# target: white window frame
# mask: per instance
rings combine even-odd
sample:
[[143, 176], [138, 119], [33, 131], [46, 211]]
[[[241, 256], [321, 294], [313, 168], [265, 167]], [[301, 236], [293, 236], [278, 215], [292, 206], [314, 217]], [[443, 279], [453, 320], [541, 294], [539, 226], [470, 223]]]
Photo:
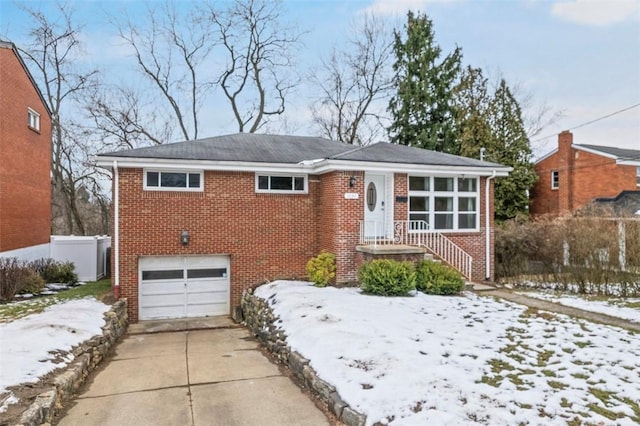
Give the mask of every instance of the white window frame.
[[[557, 170], [552, 170], [551, 173], [551, 188], [552, 190], [556, 190], [559, 189], [559, 171]], [[557, 176], [557, 180], [556, 178]]]
[[[255, 192], [258, 193], [283, 194], [308, 194], [308, 175], [304, 174], [271, 173], [259, 173], [259, 172], [255, 174]], [[292, 190], [285, 190], [263, 189], [259, 189], [259, 178], [264, 176], [269, 177], [290, 177], [292, 180]], [[295, 190], [295, 184], [293, 181], [294, 178], [303, 178], [304, 182], [304, 186], [303, 190]]]
[[38, 131], [40, 131], [40, 114], [31, 108], [28, 107], [28, 121], [27, 123], [29, 128]]
[[[143, 169], [143, 188], [147, 191], [162, 191], [185, 192], [202, 192], [204, 189], [204, 170], [185, 170], [163, 169]], [[188, 187], [164, 187], [160, 186], [162, 181], [161, 176], [162, 173], [183, 173], [187, 174], [187, 186], [188, 184], [188, 174], [199, 174], [199, 187], [195, 188]], [[147, 181], [147, 176], [148, 172], [154, 172], [159, 173], [158, 180], [159, 186], [148, 186]]]
[[636, 167], [636, 186], [639, 187], [640, 187], [640, 166]]
[[[442, 233], [470, 233], [479, 231], [480, 217], [480, 181], [478, 177], [460, 176], [424, 175], [412, 174], [408, 176], [407, 185], [407, 190], [408, 194], [407, 201], [407, 219], [410, 220], [411, 214], [411, 197], [428, 197], [429, 204], [427, 212], [417, 212], [417, 214], [424, 214], [428, 215], [429, 221], [429, 231], [434, 231]], [[435, 197], [449, 197], [453, 198], [453, 228], [449, 229], [435, 229]], [[429, 178], [429, 190], [425, 191], [412, 191], [410, 188], [410, 177]], [[434, 186], [435, 182], [435, 178], [452, 178], [454, 181], [453, 191], [436, 191]], [[459, 214], [475, 214], [475, 228], [459, 228]], [[459, 198], [475, 198], [475, 211], [471, 212], [463, 212], [459, 211]], [[474, 179], [476, 182], [476, 187], [474, 192], [460, 192], [458, 187], [459, 179]], [[411, 230], [408, 232], [422, 232], [419, 230]]]

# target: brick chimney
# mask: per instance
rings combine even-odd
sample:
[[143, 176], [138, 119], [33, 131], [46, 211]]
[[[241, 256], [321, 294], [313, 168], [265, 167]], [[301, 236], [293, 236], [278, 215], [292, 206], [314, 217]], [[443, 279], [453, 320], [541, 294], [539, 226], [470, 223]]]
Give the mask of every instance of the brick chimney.
[[558, 136], [558, 160], [559, 186], [558, 190], [559, 214], [564, 214], [573, 210], [573, 180], [574, 158], [573, 150], [572, 146], [573, 142], [573, 134], [569, 131], [562, 131]]

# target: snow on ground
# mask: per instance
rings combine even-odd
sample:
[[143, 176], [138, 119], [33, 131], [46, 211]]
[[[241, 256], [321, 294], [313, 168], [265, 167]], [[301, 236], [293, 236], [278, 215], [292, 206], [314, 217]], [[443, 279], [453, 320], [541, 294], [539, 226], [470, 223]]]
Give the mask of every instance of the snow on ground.
[[640, 309], [622, 306], [619, 306], [623, 303], [640, 303], [640, 299], [627, 299], [623, 301], [613, 298], [609, 300], [591, 300], [575, 295], [559, 295], [556, 293], [528, 291], [526, 292], [518, 292], [518, 294], [549, 301], [566, 306], [582, 309], [586, 311], [599, 313], [631, 321], [640, 323]]
[[306, 357], [319, 376], [334, 386], [349, 405], [367, 416], [367, 425], [379, 422], [395, 425], [453, 424], [514, 425], [565, 425], [575, 417], [584, 423], [630, 425], [640, 423], [640, 336], [618, 328], [597, 325], [563, 316], [529, 310], [522, 306], [472, 294], [456, 297], [427, 296], [419, 293], [412, 297], [390, 298], [364, 295], [354, 288], [315, 288], [308, 283], [285, 281], [278, 281], [256, 288], [256, 296], [269, 300], [291, 348]]
[[48, 307], [43, 312], [31, 315], [8, 323], [0, 324], [0, 397], [8, 392], [6, 388], [24, 383], [36, 383], [39, 378], [56, 369], [64, 366], [73, 360], [72, 353], [64, 353], [62, 360], [56, 358], [56, 351], [68, 352], [75, 346], [101, 332], [101, 328], [104, 324], [103, 314], [109, 310], [110, 306], [91, 298], [86, 298], [61, 303]]

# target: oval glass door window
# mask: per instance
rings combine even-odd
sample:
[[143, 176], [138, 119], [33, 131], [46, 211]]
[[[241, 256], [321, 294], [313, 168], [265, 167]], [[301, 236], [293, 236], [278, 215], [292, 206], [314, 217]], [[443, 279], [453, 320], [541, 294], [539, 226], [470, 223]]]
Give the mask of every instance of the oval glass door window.
[[369, 211], [373, 212], [376, 206], [377, 198], [377, 192], [375, 184], [372, 182], [370, 182], [367, 188], [367, 206], [369, 210]]

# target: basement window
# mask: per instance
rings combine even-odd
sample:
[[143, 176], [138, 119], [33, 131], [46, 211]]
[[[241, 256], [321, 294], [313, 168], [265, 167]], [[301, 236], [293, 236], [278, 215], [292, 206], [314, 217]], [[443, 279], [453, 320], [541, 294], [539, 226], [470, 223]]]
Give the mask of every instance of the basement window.
[[144, 175], [144, 190], [184, 191], [203, 191], [203, 171], [177, 171], [145, 170]]
[[31, 129], [39, 132], [40, 130], [40, 114], [38, 113], [34, 110], [30, 108], [28, 108], [28, 127]]
[[551, 172], [551, 189], [558, 189], [559, 187], [559, 172], [556, 170], [552, 171]]
[[274, 175], [256, 174], [255, 186], [257, 193], [308, 193], [307, 179], [307, 175]]

